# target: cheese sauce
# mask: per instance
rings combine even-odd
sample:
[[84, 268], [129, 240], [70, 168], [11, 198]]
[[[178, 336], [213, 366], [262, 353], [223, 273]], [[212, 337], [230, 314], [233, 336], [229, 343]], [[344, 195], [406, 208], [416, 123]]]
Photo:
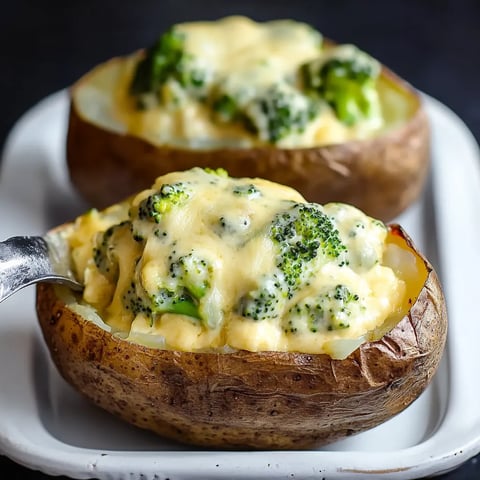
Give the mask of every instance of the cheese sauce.
[[163, 348], [193, 351], [243, 349], [253, 351], [271, 350], [329, 354], [335, 358], [345, 357], [367, 338], [369, 333], [393, 318], [400, 319], [405, 307], [405, 280], [384, 262], [385, 251], [397, 258], [388, 247], [386, 226], [350, 206], [334, 203], [323, 206], [306, 203], [299, 193], [287, 187], [259, 179], [233, 179], [221, 171], [212, 172], [196, 168], [185, 172], [175, 172], [158, 178], [153, 187], [120, 204], [101, 212], [93, 210], [78, 218], [68, 238], [75, 272], [85, 284], [82, 303], [92, 306], [111, 329], [132, 341]]
[[[338, 119], [326, 101], [320, 102], [313, 113], [308, 113], [308, 120], [302, 120], [299, 127], [273, 141], [265, 125], [263, 107], [250, 106], [255, 99], [264, 98], [270, 87], [278, 87], [294, 97], [289, 104], [293, 115], [303, 115], [306, 108], [304, 103], [310, 100], [305, 97], [300, 72], [301, 66], [318, 59], [329, 58], [331, 49], [323, 46], [321, 34], [306, 24], [289, 20], [281, 20], [258, 23], [244, 17], [235, 16], [211, 22], [194, 22], [175, 25], [174, 29], [184, 40], [184, 47], [193, 68], [202, 72], [203, 87], [194, 94], [176, 81], [166, 81], [159, 92], [162, 100], [159, 105], [155, 95], [150, 95], [148, 108], [138, 109], [129, 92], [133, 77], [141, 57], [137, 54], [130, 57], [115, 72], [113, 98], [108, 102], [112, 109], [113, 124], [125, 125], [126, 131], [158, 144], [174, 145], [193, 148], [248, 147], [274, 143], [282, 148], [311, 147], [333, 143], [341, 143], [351, 139], [370, 138], [385, 126], [377, 93], [373, 92], [376, 113], [353, 124], [348, 125]], [[209, 98], [221, 93], [236, 101], [249, 118], [250, 126], [238, 121], [220, 121]], [[357, 55], [355, 47], [344, 44], [343, 51], [353, 56]], [[251, 124], [255, 125], [256, 132], [252, 132]]]

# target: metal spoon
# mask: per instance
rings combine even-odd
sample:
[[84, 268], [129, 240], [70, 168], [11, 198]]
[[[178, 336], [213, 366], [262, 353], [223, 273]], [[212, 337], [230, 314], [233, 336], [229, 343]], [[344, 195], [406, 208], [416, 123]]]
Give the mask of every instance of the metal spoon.
[[46, 238], [38, 236], [14, 236], [0, 243], [0, 302], [24, 287], [39, 282], [51, 282], [63, 284], [75, 290], [82, 290], [83, 286], [76, 281], [65, 259], [69, 257], [64, 242], [54, 236]]

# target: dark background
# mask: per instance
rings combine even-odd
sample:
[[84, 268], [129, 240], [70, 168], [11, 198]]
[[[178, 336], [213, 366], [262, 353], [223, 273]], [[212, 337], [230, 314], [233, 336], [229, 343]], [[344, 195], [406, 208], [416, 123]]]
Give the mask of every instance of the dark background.
[[[180, 0], [139, 0], [133, 1], [95, 0], [3, 0], [0, 11], [0, 149], [15, 121], [34, 104], [45, 96], [68, 86], [94, 65], [113, 56], [125, 54], [150, 44], [163, 29], [175, 22], [204, 19], [214, 19], [231, 14], [244, 14], [258, 20], [289, 18], [305, 21], [315, 26], [326, 36], [343, 43], [351, 42], [370, 53], [421, 90], [437, 98], [458, 114], [472, 131], [478, 142], [480, 134], [480, 0], [409, 0], [399, 1], [319, 0], [315, 1], [207, 0], [196, 1]], [[456, 471], [438, 478], [445, 480], [466, 480], [480, 478], [480, 456], [469, 461]], [[0, 457], [0, 469], [10, 472], [10, 478], [37, 479], [42, 480], [50, 477], [20, 467], [4, 457]]]

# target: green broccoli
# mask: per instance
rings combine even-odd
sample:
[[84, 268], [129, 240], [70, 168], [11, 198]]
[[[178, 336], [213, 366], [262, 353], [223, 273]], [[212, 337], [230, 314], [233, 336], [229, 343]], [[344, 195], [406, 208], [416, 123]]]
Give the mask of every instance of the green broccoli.
[[162, 288], [151, 298], [152, 302], [152, 310], [153, 314], [171, 313], [186, 315], [197, 319], [201, 319], [198, 308], [198, 302], [190, 293], [187, 288], [178, 288], [172, 291], [172, 290], [166, 288]]
[[296, 333], [299, 331], [322, 332], [343, 329], [350, 327], [349, 319], [355, 311], [362, 308], [359, 302], [360, 298], [356, 293], [353, 293], [344, 285], [339, 284], [314, 297], [310, 297], [305, 299], [291, 307], [283, 319], [283, 325], [285, 333]]
[[265, 92], [254, 99], [246, 105], [244, 112], [246, 126], [258, 134], [259, 138], [270, 143], [274, 144], [288, 136], [294, 134], [302, 133], [310, 121], [314, 119], [318, 112], [318, 104], [315, 100], [304, 95], [299, 91], [292, 87], [286, 84], [275, 84], [265, 90]]
[[347, 249], [340, 239], [339, 233], [328, 216], [322, 211], [319, 205], [311, 203], [294, 203], [291, 208], [276, 215], [271, 225], [269, 234], [277, 249], [277, 266], [283, 274], [288, 291], [288, 297], [291, 298], [292, 294], [305, 280], [310, 273], [309, 263], [320, 254], [329, 259], [335, 259], [346, 253]]
[[223, 168], [215, 168], [217, 169], [206, 167], [202, 170], [204, 170], [204, 172], [210, 175], [212, 175], [223, 178], [228, 178], [229, 176], [228, 172]]
[[132, 283], [123, 296], [123, 302], [126, 309], [131, 311], [135, 314], [144, 313], [150, 317], [152, 324], [156, 315], [160, 315], [164, 313], [172, 313], [186, 315], [207, 323], [214, 323], [215, 319], [209, 319], [206, 310], [210, 308], [205, 306], [203, 300], [207, 293], [211, 283], [212, 268], [209, 262], [190, 253], [176, 258], [170, 258], [169, 274], [164, 283], [160, 284], [155, 292], [146, 292], [140, 284]]
[[332, 108], [339, 120], [348, 125], [353, 125], [364, 119], [369, 119], [378, 115], [380, 107], [376, 85], [380, 70], [378, 62], [367, 54], [352, 46], [346, 45], [337, 48], [326, 61], [322, 59], [316, 60], [302, 66], [303, 81], [307, 92], [325, 100]]
[[150, 318], [150, 323], [152, 326], [156, 315], [167, 313], [172, 313], [190, 316], [193, 318], [200, 319], [200, 315], [198, 309], [198, 304], [186, 288], [179, 288], [174, 290], [164, 287], [159, 288], [155, 294], [149, 295], [143, 291], [139, 292], [136, 284], [132, 282], [125, 292], [122, 298], [125, 309], [132, 312], [135, 315], [143, 313]]
[[249, 292], [241, 299], [238, 310], [241, 315], [256, 320], [261, 320], [279, 317], [284, 307], [286, 296], [284, 292], [283, 285], [275, 275], [271, 279], [267, 278], [262, 280], [260, 289]]
[[153, 321], [151, 303], [152, 302], [146, 301], [146, 295], [139, 295], [137, 292], [137, 288], [135, 282], [131, 282], [131, 283], [122, 296], [122, 300], [124, 307], [126, 311], [131, 311], [135, 315], [143, 313], [151, 318], [151, 323], [153, 326]]
[[169, 81], [173, 81], [179, 84], [182, 88], [193, 92], [200, 91], [205, 84], [207, 72], [197, 66], [192, 55], [188, 54], [185, 50], [185, 36], [173, 27], [159, 38], [146, 52], [144, 57], [138, 62], [130, 87], [130, 94], [136, 98], [138, 108], [147, 108], [153, 101], [158, 103], [162, 101], [161, 87]]
[[106, 277], [113, 281], [117, 280], [118, 274], [118, 260], [115, 249], [117, 234], [122, 235], [122, 230], [131, 228], [131, 222], [127, 221], [112, 226], [102, 233], [97, 236], [95, 246], [93, 250], [93, 259], [98, 270]]
[[178, 281], [178, 283], [184, 287], [192, 294], [194, 298], [199, 299], [205, 295], [207, 289], [210, 285], [210, 279], [212, 272], [212, 268], [209, 262], [190, 253], [186, 255], [181, 256], [175, 261], [171, 263], [169, 268], [170, 276]]
[[173, 207], [183, 205], [190, 197], [190, 191], [184, 183], [175, 183], [173, 184], [165, 184], [155, 193], [149, 196], [140, 203], [138, 207], [138, 218], [141, 220], [150, 220], [156, 223], [160, 223], [161, 221], [162, 215], [170, 211]]
[[258, 187], [253, 184], [246, 184], [244, 185], [239, 185], [235, 187], [234, 186], [233, 193], [234, 195], [240, 197], [245, 197], [249, 199], [254, 199], [262, 196], [262, 192], [258, 189]]
[[272, 276], [261, 280], [259, 289], [248, 292], [241, 300], [238, 309], [241, 315], [257, 320], [268, 318], [274, 318], [280, 316], [287, 299], [291, 299], [296, 291], [308, 283], [315, 270], [316, 261], [322, 257], [328, 259], [337, 259], [340, 266], [345, 264], [344, 258], [347, 253], [347, 249], [340, 239], [339, 233], [328, 216], [321, 209], [319, 205], [311, 203], [292, 203], [290, 208], [276, 215], [269, 228], [268, 234], [274, 244], [276, 251], [276, 271]]
[[236, 120], [241, 119], [242, 115], [241, 110], [238, 103], [232, 95], [222, 94], [213, 100], [212, 104], [212, 108], [216, 115], [219, 120], [223, 122], [231, 122]]

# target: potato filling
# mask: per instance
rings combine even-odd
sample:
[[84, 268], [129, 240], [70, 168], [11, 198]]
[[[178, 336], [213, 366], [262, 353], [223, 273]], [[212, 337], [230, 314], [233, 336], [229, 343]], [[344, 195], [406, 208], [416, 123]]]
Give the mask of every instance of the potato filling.
[[390, 242], [388, 230], [383, 223], [367, 216], [354, 207], [338, 203], [322, 205], [308, 202], [293, 189], [261, 179], [232, 178], [224, 171], [195, 168], [184, 172], [175, 172], [159, 177], [151, 188], [103, 211], [91, 210], [77, 219], [68, 236], [74, 272], [85, 285], [81, 302], [92, 307], [110, 328], [132, 341], [163, 348], [191, 351], [242, 349], [253, 351], [293, 351], [328, 354], [335, 358], [344, 358], [384, 326], [397, 322], [408, 311], [407, 280], [416, 276], [418, 266], [413, 252]]
[[115, 74], [114, 119], [127, 126], [129, 132], [146, 138], [156, 144], [171, 143], [197, 148], [225, 146], [249, 147], [255, 145], [275, 145], [286, 148], [315, 146], [371, 137], [384, 128], [385, 118], [378, 91], [380, 64], [373, 58], [352, 45], [331, 46], [325, 43], [321, 34], [309, 25], [291, 20], [280, 20], [258, 23], [244, 17], [234, 16], [215, 21], [182, 23], [174, 25], [160, 36], [157, 41], [142, 53], [131, 56]]

